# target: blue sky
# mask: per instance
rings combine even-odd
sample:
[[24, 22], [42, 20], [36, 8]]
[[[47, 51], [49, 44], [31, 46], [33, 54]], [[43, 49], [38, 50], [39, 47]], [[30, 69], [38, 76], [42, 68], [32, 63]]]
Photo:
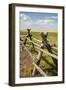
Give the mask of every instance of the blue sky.
[[58, 14], [56, 13], [44, 13], [30, 12], [20, 12], [19, 16], [20, 26], [20, 30], [30, 28], [33, 30], [53, 30], [57, 31], [58, 27]]

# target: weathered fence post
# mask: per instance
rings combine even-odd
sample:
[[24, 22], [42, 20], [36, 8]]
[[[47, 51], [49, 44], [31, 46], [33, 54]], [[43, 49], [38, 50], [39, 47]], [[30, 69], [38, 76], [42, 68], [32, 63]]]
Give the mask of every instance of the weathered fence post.
[[[31, 29], [27, 29], [27, 34], [26, 38], [24, 42], [24, 45], [26, 45], [27, 39], [28, 37], [32, 42], [32, 38]], [[32, 43], [33, 48], [34, 48], [34, 44]]]
[[[36, 59], [37, 59], [36, 64], [39, 65], [40, 63], [41, 57], [43, 52], [39, 51], [37, 56]], [[37, 72], [36, 67], [33, 68], [32, 76], [34, 76]]]
[[[41, 59], [43, 52], [41, 51], [39, 51], [37, 56], [37, 60], [36, 64], [39, 66]], [[37, 72], [36, 68], [34, 67], [32, 75], [33, 77]], [[44, 49], [44, 43], [42, 41], [40, 48], [43, 49]]]
[[[47, 37], [48, 33], [46, 32], [47, 33], [42, 32], [41, 34], [42, 40], [43, 45], [47, 48], [48, 52], [53, 53], [52, 50], [51, 46], [48, 42]], [[55, 62], [56, 68], [56, 72], [58, 69], [58, 64], [57, 59], [56, 59], [52, 57], [54, 64]]]

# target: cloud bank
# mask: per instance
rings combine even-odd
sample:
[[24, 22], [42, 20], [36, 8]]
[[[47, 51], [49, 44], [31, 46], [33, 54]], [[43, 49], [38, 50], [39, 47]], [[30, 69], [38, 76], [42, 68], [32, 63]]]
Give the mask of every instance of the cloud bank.
[[[20, 24], [20, 30], [30, 28], [36, 30], [42, 30], [46, 29], [44, 30], [52, 29], [57, 30], [58, 20], [58, 16], [51, 16], [53, 15], [49, 16], [47, 13], [47, 17], [45, 14], [44, 17], [40, 17], [42, 16], [40, 14], [39, 18], [35, 17], [35, 15], [33, 16], [34, 15], [31, 16], [27, 14], [23, 13], [20, 13], [20, 18], [19, 16]], [[38, 13], [38, 15], [39, 15], [39, 14]]]

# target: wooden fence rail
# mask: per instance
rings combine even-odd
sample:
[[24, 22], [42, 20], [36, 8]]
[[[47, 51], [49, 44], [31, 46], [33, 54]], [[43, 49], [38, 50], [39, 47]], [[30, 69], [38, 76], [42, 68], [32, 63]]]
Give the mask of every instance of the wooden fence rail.
[[35, 67], [38, 71], [38, 73], [39, 71], [42, 76], [47, 76], [47, 75], [38, 65], [34, 62], [35, 60], [34, 59], [37, 59], [35, 58], [33, 58], [33, 57], [30, 51], [23, 45], [23, 46], [26, 50], [30, 56], [33, 60], [32, 62], [33, 66], [34, 64], [34, 69]]
[[[39, 40], [33, 37], [33, 41], [34, 40], [38, 42], [40, 43], [43, 42]], [[53, 46], [52, 49], [55, 49], [57, 51], [59, 49]]]
[[29, 41], [33, 43], [33, 44], [37, 46], [36, 48], [43, 52], [43, 53], [47, 54], [52, 57], [56, 59], [58, 59], [58, 57], [57, 56], [50, 53], [40, 48], [40, 45], [37, 44], [29, 39], [28, 38]]
[[35, 68], [39, 71], [42, 76], [47, 76], [47, 75], [37, 64], [33, 62], [34, 68]]
[[[32, 38], [32, 39], [40, 43], [43, 42], [33, 37]], [[57, 48], [53, 46], [54, 47], [50, 47], [53, 49], [57, 51], [59, 49]], [[21, 35], [21, 38], [25, 38], [27, 36], [25, 35]]]

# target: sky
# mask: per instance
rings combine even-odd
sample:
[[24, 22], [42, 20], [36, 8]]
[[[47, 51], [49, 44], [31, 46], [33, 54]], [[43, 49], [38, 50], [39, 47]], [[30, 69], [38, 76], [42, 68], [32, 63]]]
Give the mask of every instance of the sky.
[[45, 13], [44, 11], [44, 13], [30, 12], [20, 12], [19, 15], [20, 29], [21, 30], [25, 29], [30, 28], [33, 30], [53, 30], [57, 31], [58, 29], [58, 14], [56, 13]]

